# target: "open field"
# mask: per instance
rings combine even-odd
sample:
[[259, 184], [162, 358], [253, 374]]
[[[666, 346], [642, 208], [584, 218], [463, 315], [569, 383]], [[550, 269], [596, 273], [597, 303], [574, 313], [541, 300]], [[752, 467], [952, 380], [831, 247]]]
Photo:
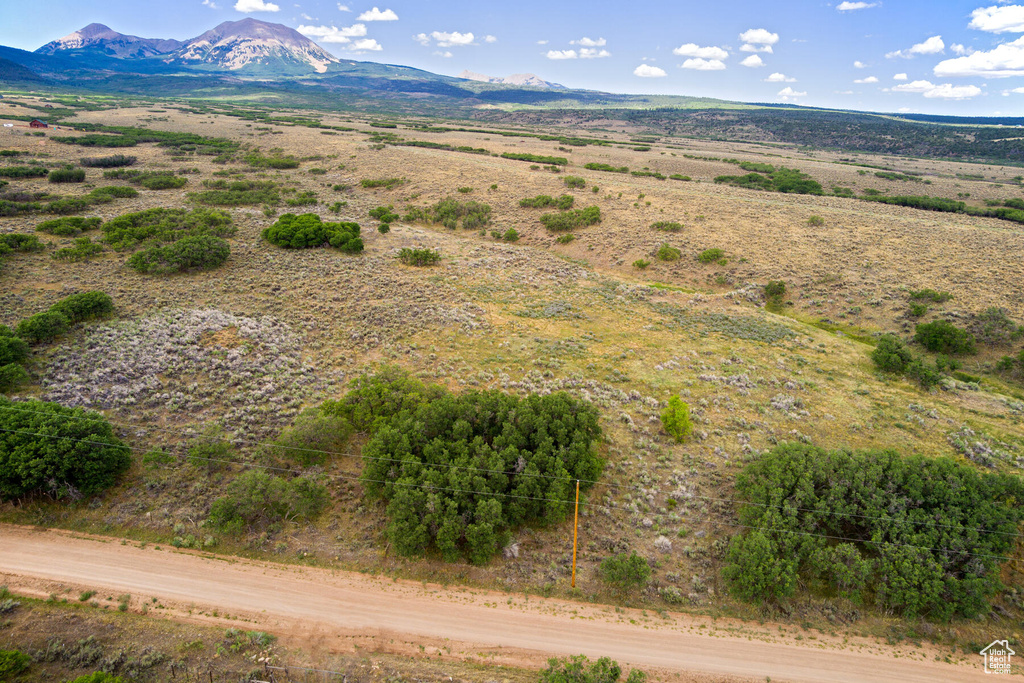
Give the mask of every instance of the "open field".
[[[932, 392], [876, 371], [868, 355], [879, 331], [911, 335], [915, 324], [941, 318], [966, 326], [990, 306], [1024, 322], [1024, 226], [1003, 220], [890, 206], [849, 197], [770, 193], [713, 183], [716, 176], [742, 173], [729, 159], [797, 168], [824, 186], [958, 199], [976, 206], [1023, 197], [1019, 168], [669, 137], [637, 143], [643, 130], [617, 122], [589, 121], [591, 128], [515, 129], [520, 132], [607, 139], [608, 144], [583, 146], [495, 132], [423, 131], [411, 119], [385, 129], [375, 117], [317, 116], [329, 129], [268, 123], [152, 102], [77, 114], [74, 121], [192, 133], [238, 141], [243, 151], [232, 161], [144, 144], [124, 149], [84, 148], [51, 140], [75, 132], [0, 128], [0, 149], [22, 153], [0, 161], [0, 167], [38, 161], [49, 167], [119, 152], [139, 158], [133, 169], [170, 171], [186, 185], [117, 199], [82, 213], [104, 219], [156, 207], [189, 208], [207, 180], [272, 182], [279, 200], [227, 208], [237, 228], [226, 264], [212, 271], [164, 276], [143, 275], [124, 266], [129, 254], [109, 249], [80, 263], [50, 258], [74, 239], [35, 232], [48, 250], [7, 256], [0, 271], [0, 323], [11, 326], [72, 293], [99, 289], [114, 298], [116, 318], [82, 325], [33, 355], [30, 384], [12, 393], [103, 411], [133, 451], [133, 466], [118, 486], [81, 504], [61, 505], [38, 500], [0, 506], [0, 518], [330, 568], [359, 569], [443, 583], [750, 619], [784, 619], [848, 636], [927, 640], [946, 653], [1020, 634], [1024, 604], [1024, 547], [1018, 542], [989, 617], [938, 624], [888, 615], [835, 595], [804, 595], [777, 605], [753, 606], [730, 597], [720, 574], [728, 539], [740, 530], [733, 499], [735, 474], [755, 455], [788, 440], [826, 447], [897, 448], [903, 453], [976, 459], [983, 452], [997, 471], [1019, 474], [1024, 462], [1024, 388], [992, 370], [998, 357], [1019, 352], [1020, 343], [984, 347], [961, 368], [979, 381], [951, 380]], [[600, 408], [605, 473], [580, 503], [578, 589], [570, 589], [571, 524], [516, 530], [511, 550], [483, 567], [396, 556], [383, 540], [384, 506], [365, 500], [359, 479], [361, 434], [308, 473], [323, 476], [331, 495], [329, 509], [317, 519], [231, 536], [206, 526], [212, 504], [236, 475], [237, 467], [201, 468], [183, 461], [188, 446], [216, 424], [241, 463], [260, 465], [268, 444], [305, 409], [344, 394], [350, 380], [388, 363], [451, 389], [498, 388], [521, 395], [566, 390]], [[365, 252], [355, 256], [328, 249], [279, 249], [259, 236], [286, 211], [361, 223]], [[491, 205], [491, 221], [479, 232], [399, 219], [382, 235], [368, 211], [391, 204], [399, 215], [449, 197]], [[575, 208], [600, 207], [601, 223], [575, 229], [565, 244], [538, 219], [551, 209], [519, 207], [524, 197], [572, 195]], [[624, 596], [600, 581], [602, 559], [629, 550], [648, 558], [654, 572], [646, 589]], [[46, 178], [12, 179], [4, 190], [82, 196], [97, 188], [127, 184], [88, 167], [84, 184], [48, 184]], [[673, 394], [690, 403], [695, 427], [693, 439], [678, 445], [663, 432], [658, 415]], [[928, 288], [953, 295], [917, 318], [909, 315], [910, 291]], [[401, 248], [435, 248], [443, 258], [430, 269], [404, 265], [395, 258]], [[48, 214], [0, 216], [0, 233], [30, 233]], [[292, 169], [257, 168], [241, 158], [253, 150], [298, 161]], [[776, 314], [765, 309], [764, 284], [785, 280], [788, 301]], [[0, 117], [45, 111], [43, 101], [0, 102]], [[687, 181], [584, 169], [591, 163], [691, 178]], [[388, 136], [488, 151], [484, 154], [395, 144]], [[505, 153], [565, 157], [565, 168], [499, 157]], [[170, 463], [143, 463], [143, 454], [157, 447], [176, 457]], [[655, 255], [664, 243], [680, 250], [678, 261], [662, 262]], [[390, 187], [363, 188], [362, 180], [402, 179]], [[721, 248], [722, 260], [701, 263], [698, 254]], [[658, 221], [678, 222], [676, 233], [651, 228]], [[565, 176], [583, 177], [584, 187], [567, 188]], [[512, 228], [519, 241], [496, 239]]]

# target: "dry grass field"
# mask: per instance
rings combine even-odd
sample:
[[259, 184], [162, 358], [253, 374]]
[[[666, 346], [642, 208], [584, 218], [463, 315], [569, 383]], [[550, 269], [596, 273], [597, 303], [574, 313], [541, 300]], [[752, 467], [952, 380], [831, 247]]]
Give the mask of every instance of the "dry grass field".
[[[665, 137], [639, 152], [629, 130], [553, 130], [546, 133], [608, 138], [609, 146], [564, 147], [557, 141], [474, 132], [420, 133], [407, 122], [387, 131], [403, 138], [487, 149], [492, 155], [379, 144], [370, 118], [325, 115], [321, 122], [347, 131], [256, 123], [216, 113], [195, 114], [174, 103], [79, 112], [75, 121], [199, 133], [302, 159], [296, 170], [266, 170], [185, 153], [173, 158], [154, 144], [107, 151], [62, 144], [24, 128], [0, 129], [0, 148], [26, 153], [3, 164], [35, 159], [50, 167], [119, 151], [139, 157], [135, 169], [195, 169], [182, 189], [145, 191], [86, 212], [104, 219], [152, 207], [192, 207], [188, 194], [223, 176], [276, 182], [289, 198], [315, 192], [316, 205], [228, 208], [238, 229], [227, 264], [209, 272], [163, 276], [142, 275], [124, 267], [125, 254], [109, 250], [85, 262], [57, 262], [49, 251], [9, 256], [0, 271], [0, 323], [11, 325], [71, 293], [99, 289], [114, 297], [116, 318], [78, 327], [35, 359], [32, 385], [15, 393], [103, 411], [136, 451], [136, 463], [122, 484], [82, 506], [29, 505], [0, 507], [3, 518], [196, 545], [279, 559], [598, 600], [621, 600], [600, 583], [596, 567], [609, 554], [632, 549], [656, 562], [647, 592], [628, 598], [638, 606], [793, 619], [832, 629], [963, 644], [992, 631], [989, 623], [926, 627], [873, 613], [840, 599], [794, 601], [788, 613], [765, 611], [729, 599], [719, 576], [725, 543], [736, 530], [733, 477], [749, 456], [785, 441], [962, 457], [953, 441], [968, 428], [1007, 472], [1024, 466], [1024, 390], [990, 374], [992, 361], [1020, 347], [984, 349], [962, 369], [985, 377], [979, 384], [956, 382], [930, 392], [875, 371], [865, 339], [878, 332], [912, 333], [914, 323], [943, 317], [962, 322], [992, 306], [1024, 322], [1024, 230], [1000, 219], [928, 212], [840, 197], [769, 193], [714, 184], [718, 175], [742, 173], [724, 158], [796, 167], [825, 186], [960, 198], [972, 204], [1023, 197], [1016, 168]], [[343, 395], [351, 378], [388, 363], [453, 389], [494, 387], [521, 394], [567, 390], [601, 408], [605, 475], [581, 505], [578, 589], [569, 589], [572, 526], [522, 529], [513, 552], [482, 567], [394, 557], [382, 543], [383, 510], [364, 501], [359, 484], [358, 438], [316, 471], [329, 477], [333, 507], [315, 523], [242, 538], [220, 536], [203, 527], [211, 503], [224, 489], [233, 471], [142, 465], [141, 454], [157, 446], [179, 456], [190, 441], [217, 425], [241, 454], [255, 453], [309, 406]], [[331, 250], [280, 250], [259, 234], [286, 211], [360, 222], [366, 250], [356, 257]], [[400, 221], [381, 235], [368, 211], [389, 204], [401, 215], [447, 197], [485, 202], [494, 209], [485, 233]], [[545, 209], [520, 208], [519, 200], [542, 194], [575, 196], [575, 207], [600, 206], [601, 223], [573, 231], [576, 239], [564, 245], [538, 221]], [[1019, 544], [993, 618], [1020, 639], [1021, 604], [1010, 590], [1024, 590], [1024, 554]], [[674, 393], [692, 405], [695, 438], [677, 445], [663, 433], [658, 415]], [[11, 188], [74, 195], [121, 183], [90, 167], [82, 185], [47, 186], [46, 178], [12, 181]], [[908, 316], [910, 289], [949, 291], [954, 297], [919, 319]], [[430, 269], [402, 265], [394, 256], [403, 247], [437, 249], [443, 260]], [[587, 162], [691, 177], [687, 182], [585, 170]], [[789, 296], [782, 315], [765, 311], [763, 285], [784, 279]], [[507, 152], [568, 157], [564, 172], [496, 156]], [[32, 232], [44, 215], [0, 217], [0, 232]], [[724, 250], [725, 263], [702, 264], [696, 256], [710, 247]], [[654, 255], [663, 243], [681, 250], [681, 259], [663, 263]], [[874, 175], [882, 167], [929, 181], [888, 180]], [[391, 189], [362, 187], [360, 180], [405, 178]], [[7, 101], [0, 103], [0, 118], [33, 111]], [[70, 246], [73, 239], [35, 233], [53, 249]], [[654, 230], [658, 220], [683, 224], [678, 233]], [[492, 237], [512, 227], [521, 237], [515, 244]], [[566, 175], [585, 178], [585, 188], [567, 189]]]

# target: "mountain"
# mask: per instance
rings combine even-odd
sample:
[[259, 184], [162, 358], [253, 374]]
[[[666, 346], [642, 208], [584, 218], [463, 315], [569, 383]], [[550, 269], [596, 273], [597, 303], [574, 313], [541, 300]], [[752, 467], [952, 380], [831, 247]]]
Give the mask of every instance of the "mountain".
[[149, 39], [119, 33], [102, 24], [93, 23], [64, 37], [46, 44], [35, 51], [40, 54], [52, 55], [58, 52], [85, 49], [98, 51], [119, 58], [138, 58], [159, 55], [174, 51], [182, 46], [182, 41], [170, 39]]
[[0, 58], [0, 81], [8, 83], [40, 83], [45, 82], [45, 79], [22, 65], [8, 59]]
[[340, 61], [311, 40], [287, 26], [247, 18], [233, 22], [225, 22], [195, 38], [188, 41], [168, 57], [167, 62], [183, 65], [206, 65], [235, 71], [245, 68], [288, 72], [307, 71], [310, 66], [318, 73], [325, 73], [330, 65]]
[[467, 70], [465, 70], [458, 75], [458, 78], [488, 83], [511, 85], [522, 87], [536, 87], [558, 89], [566, 89], [565, 86], [556, 83], [545, 81], [538, 76], [530, 73], [520, 74], [516, 74], [506, 77], [493, 77]]

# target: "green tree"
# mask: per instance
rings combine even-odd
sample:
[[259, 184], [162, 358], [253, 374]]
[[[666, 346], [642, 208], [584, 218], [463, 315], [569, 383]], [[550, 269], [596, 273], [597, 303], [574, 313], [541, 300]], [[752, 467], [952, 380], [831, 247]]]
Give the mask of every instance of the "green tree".
[[756, 529], [747, 534], [735, 537], [731, 542], [727, 556], [728, 563], [723, 571], [723, 575], [729, 583], [732, 591], [743, 599], [752, 601], [763, 600], [775, 600], [792, 594], [796, 584], [796, 564], [790, 559], [776, 555], [777, 550], [764, 534]]
[[883, 371], [902, 374], [914, 359], [913, 353], [904, 342], [894, 335], [887, 334], [880, 336], [871, 356], [872, 360], [877, 368]]
[[623, 553], [605, 558], [600, 565], [600, 574], [605, 581], [624, 591], [645, 586], [651, 577], [651, 569], [646, 559], [633, 552], [627, 554]]
[[16, 650], [0, 650], [0, 681], [4, 681], [13, 680], [29, 668], [32, 660], [28, 655]]
[[692, 432], [693, 428], [689, 406], [677, 396], [672, 396], [669, 400], [666, 408], [661, 414], [662, 425], [666, 432], [681, 444]]

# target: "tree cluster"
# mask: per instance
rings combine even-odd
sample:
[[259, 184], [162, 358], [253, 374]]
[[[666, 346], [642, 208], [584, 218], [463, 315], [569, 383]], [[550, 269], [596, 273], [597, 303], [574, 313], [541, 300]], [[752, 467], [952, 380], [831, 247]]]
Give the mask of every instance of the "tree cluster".
[[324, 223], [318, 215], [310, 213], [299, 215], [289, 213], [283, 215], [272, 225], [264, 230], [262, 234], [263, 238], [280, 247], [296, 249], [330, 246], [347, 253], [358, 253], [363, 251], [364, 246], [360, 236], [360, 226], [353, 222]]
[[325, 405], [324, 410], [345, 415], [357, 429], [369, 430], [371, 436], [364, 448], [363, 483], [369, 496], [381, 498], [388, 504], [386, 534], [393, 548], [402, 555], [418, 555], [433, 547], [448, 562], [465, 557], [478, 565], [487, 562], [508, 540], [512, 529], [528, 523], [555, 524], [571, 512], [575, 480], [581, 480], [584, 490], [600, 473], [602, 466], [592, 444], [601, 434], [597, 411], [591, 405], [563, 393], [521, 398], [495, 391], [469, 392], [456, 396], [439, 387], [425, 385], [394, 369], [358, 380], [342, 402]]
[[906, 457], [892, 450], [872, 451], [827, 450], [799, 444], [783, 444], [751, 461], [737, 478], [737, 492], [745, 504], [740, 509], [740, 522], [751, 530], [733, 538], [723, 573], [734, 594], [748, 600], [775, 600], [792, 594], [799, 583], [825, 594], [842, 596], [903, 614], [945, 620], [957, 615], [971, 618], [988, 611], [988, 599], [1001, 588], [999, 573], [1003, 556], [1013, 552], [1024, 512], [1019, 502], [1024, 496], [1024, 481], [1017, 477], [984, 473], [948, 458]]

